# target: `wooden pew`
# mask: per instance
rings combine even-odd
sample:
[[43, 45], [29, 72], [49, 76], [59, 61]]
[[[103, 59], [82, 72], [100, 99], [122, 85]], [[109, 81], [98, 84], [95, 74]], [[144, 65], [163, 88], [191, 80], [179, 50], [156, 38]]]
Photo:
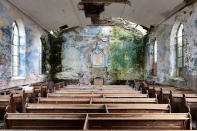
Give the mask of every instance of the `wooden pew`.
[[187, 91], [182, 91], [178, 90], [180, 91], [174, 90], [176, 91], [170, 91], [170, 100], [172, 107], [172, 111], [175, 112], [183, 113], [186, 111], [184, 110], [186, 109], [182, 108], [184, 101], [183, 96], [186, 98], [194, 98], [196, 97], [197, 99], [197, 91], [191, 91], [185, 90]]
[[139, 92], [139, 91], [131, 89], [121, 90], [114, 90], [116, 89], [112, 90], [104, 89], [105, 90], [101, 89], [84, 89], [86, 90], [82, 89], [72, 89], [74, 90], [68, 89], [61, 89], [57, 91], [66, 92], [103, 92], [101, 91], [106, 92], [127, 92], [125, 91], [130, 92]]
[[97, 87], [93, 88], [95, 87], [66, 87], [59, 89], [62, 90], [137, 90], [133, 88], [128, 87], [130, 88], [109, 88]]
[[100, 89], [100, 88], [107, 89], [134, 89], [132, 88], [128, 85], [101, 85], [103, 86], [97, 85], [68, 85], [63, 87], [64, 88], [85, 88], [89, 89], [87, 88], [91, 89], [89, 88]]
[[10, 96], [8, 95], [0, 95], [0, 107], [4, 107], [3, 108], [7, 106], [8, 105], [10, 100]]
[[158, 86], [151, 86], [149, 89], [149, 95], [153, 97], [157, 97], [160, 104], [165, 104], [169, 103], [170, 95], [170, 91], [184, 91], [181, 89], [176, 88], [169, 86], [162, 86], [156, 85]]
[[59, 89], [64, 87], [65, 83], [64, 85], [64, 82], [58, 82], [60, 83], [55, 83], [54, 86], [54, 90], [59, 90]]
[[187, 114], [150, 114], [146, 113], [148, 114], [135, 113], [137, 114], [88, 114], [88, 125], [86, 129], [94, 130], [97, 129], [127, 129], [125, 130], [131, 129], [129, 130], [136, 129], [141, 129], [152, 130], [157, 129], [164, 130], [171, 129], [169, 130], [180, 129], [192, 129], [192, 126], [191, 119], [190, 115], [186, 113]]
[[109, 113], [171, 113], [171, 108], [170, 104], [106, 104], [106, 107]]
[[[127, 131], [125, 130], [93, 130], [96, 131]], [[189, 130], [172, 130], [175, 131], [191, 131]], [[90, 131], [92, 130], [87, 130], [83, 129], [85, 130], [77, 130], [78, 131]], [[11, 131], [9, 129], [5, 129], [2, 131]], [[57, 130], [60, 131], [71, 131], [69, 130]], [[19, 130], [22, 131], [28, 131], [26, 130]], [[131, 130], [134, 131], [140, 131], [138, 130]], [[139, 130], [142, 131], [148, 131], [146, 130]], [[162, 131], [160, 130], [153, 130], [156, 131]], [[52, 130], [46, 130], [49, 131], [54, 131]], [[172, 131], [170, 130], [164, 130], [167, 131]], [[76, 131], [76, 130], [75, 130], [75, 131]]]
[[9, 95], [0, 95], [0, 119], [2, 119], [5, 114], [6, 111], [6, 107], [9, 105], [10, 97]]
[[169, 104], [26, 104], [26, 112], [29, 113], [171, 113], [171, 108]]
[[[161, 90], [161, 89], [168, 90], [176, 90], [176, 88], [170, 86], [158, 85], [149, 85], [148, 90], [149, 96], [152, 97], [160, 96]], [[159, 101], [160, 103], [160, 100]]]
[[9, 94], [11, 95], [4, 95], [0, 96], [0, 118], [1, 120], [4, 116], [6, 112], [6, 111], [10, 113], [15, 113], [16, 111], [16, 103], [15, 105], [13, 94]]
[[148, 93], [148, 86], [149, 88], [148, 84], [148, 82], [147, 84], [144, 80], [140, 85], [140, 87], [142, 91], [142, 93]]
[[48, 98], [52, 98], [56, 97], [55, 98], [59, 97], [70, 98], [147, 98], [148, 96], [148, 94], [70, 94], [54, 93], [48, 93]]
[[92, 98], [91, 101], [92, 99], [91, 103], [94, 104], [108, 104], [106, 103], [111, 104], [124, 104], [135, 103], [139, 103], [143, 104], [150, 103], [154, 104], [155, 102], [155, 104], [158, 103], [157, 99], [155, 98]]
[[39, 86], [34, 86], [34, 89], [40, 90], [40, 96], [42, 97], [46, 97], [47, 95], [47, 89], [48, 91], [47, 86], [41, 86], [43, 85]]
[[197, 120], [197, 113], [196, 115], [197, 109], [197, 98], [188, 98], [184, 97], [184, 104], [181, 105], [185, 105], [185, 109], [186, 111], [191, 113], [192, 117], [192, 119]]
[[78, 130], [83, 129], [83, 127], [85, 120], [86, 114], [56, 114], [50, 113], [52, 114], [42, 113], [35, 113], [37, 114], [31, 113], [32, 114], [24, 113], [7, 113], [5, 116], [5, 121], [4, 128], [7, 129], [31, 129], [44, 130], [42, 129], [49, 130]]
[[133, 91], [121, 90], [117, 91], [119, 90], [116, 91], [110, 90], [111, 91], [104, 90], [106, 91], [82, 91], [84, 90], [72, 91], [73, 90], [69, 91], [61, 90], [56, 90], [55, 93], [59, 93], [70, 94], [91, 94], [89, 93], [96, 94], [141, 94], [141, 91]]
[[[129, 87], [132, 88], [128, 85], [102, 85], [103, 88], [122, 88]], [[96, 87], [96, 86], [95, 85], [95, 87]]]
[[38, 103], [47, 104], [90, 104], [91, 98], [45, 98], [39, 97], [38, 99]]
[[158, 102], [156, 98], [39, 98], [38, 101], [39, 103], [52, 104], [129, 104], [133, 103], [144, 104], [154, 104], [158, 103]]
[[169, 103], [170, 96], [170, 92], [173, 91], [177, 91], [180, 89], [168, 88], [162, 88], [161, 87], [160, 92], [158, 96], [159, 102], [160, 103], [164, 104]]
[[106, 113], [105, 105], [103, 104], [26, 104], [26, 112], [29, 113]]
[[13, 98], [16, 106], [16, 110], [19, 112], [25, 112], [25, 106], [26, 102], [36, 103], [37, 101], [37, 97], [39, 96], [40, 92], [40, 90], [38, 89], [35, 89], [31, 90], [27, 90], [29, 91], [21, 90], [13, 90], [9, 92], [9, 93], [13, 94]]
[[184, 102], [184, 98], [197, 98], [197, 94], [179, 94], [171, 93], [170, 96], [170, 102], [172, 106], [173, 104], [173, 110], [172, 108], [173, 112], [175, 112], [184, 113], [188, 111], [186, 110], [184, 110], [186, 109], [182, 107]]
[[64, 91], [82, 91], [80, 90], [87, 91], [122, 91], [126, 90], [131, 91], [137, 91], [137, 90], [130, 88], [114, 88], [116, 89], [112, 88], [106, 88], [108, 89], [104, 88], [62, 88], [59, 90]]
[[170, 113], [171, 114], [165, 113], [140, 113], [118, 114], [110, 114], [112, 113], [104, 114], [94, 114], [96, 113], [90, 114], [70, 114], [60, 113], [62, 114], [54, 113], [49, 114], [47, 113], [22, 113], [18, 114], [14, 113], [9, 113], [5, 115], [5, 124], [4, 128], [7, 129], [43, 129], [47, 130], [48, 129], [53, 130], [51, 129], [73, 130], [131, 130], [135, 129], [142, 130], [181, 130], [192, 129], [192, 125], [191, 118], [189, 113], [176, 114]]

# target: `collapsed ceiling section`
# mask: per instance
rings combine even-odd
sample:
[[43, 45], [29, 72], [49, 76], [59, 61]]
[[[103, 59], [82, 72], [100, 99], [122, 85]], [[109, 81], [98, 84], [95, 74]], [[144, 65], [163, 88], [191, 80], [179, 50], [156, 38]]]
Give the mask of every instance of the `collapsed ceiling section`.
[[105, 6], [107, 6], [113, 3], [116, 3], [127, 4], [131, 5], [130, 1], [126, 0], [80, 0], [82, 1], [78, 4], [78, 8], [81, 10], [84, 10], [86, 17], [90, 17], [91, 19], [92, 24], [99, 24], [100, 18], [100, 14], [105, 11]]
[[58, 29], [59, 27], [64, 28], [68, 27], [83, 26], [94, 23], [96, 23], [100, 20], [103, 20], [107, 18], [114, 17], [119, 17], [124, 19], [138, 24], [148, 28], [152, 25], [156, 25], [168, 17], [170, 13], [181, 6], [179, 5], [184, 5], [185, 1], [183, 0], [45, 0], [47, 1], [39, 0], [6, 0], [19, 9], [38, 23], [44, 28], [49, 31]]

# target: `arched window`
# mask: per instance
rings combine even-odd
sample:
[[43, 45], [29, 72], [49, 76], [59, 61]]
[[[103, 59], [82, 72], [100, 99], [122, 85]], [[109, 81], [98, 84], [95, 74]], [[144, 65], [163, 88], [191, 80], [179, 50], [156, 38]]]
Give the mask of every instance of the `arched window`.
[[183, 24], [180, 24], [180, 25], [177, 32], [177, 43], [176, 48], [177, 46], [176, 51], [176, 58], [177, 72], [177, 76], [182, 76], [183, 72], [184, 61], [183, 48], [183, 28], [184, 30]]
[[42, 44], [40, 44], [39, 53], [39, 74], [42, 74]]
[[12, 76], [18, 76], [19, 74], [19, 31], [18, 26], [16, 22], [14, 22], [12, 26], [13, 27], [12, 31], [13, 29], [12, 38]]
[[154, 63], [157, 63], [157, 40], [155, 40], [154, 47]]
[[153, 58], [154, 59], [153, 62], [153, 75], [156, 76], [157, 74], [157, 40], [155, 38], [154, 45]]

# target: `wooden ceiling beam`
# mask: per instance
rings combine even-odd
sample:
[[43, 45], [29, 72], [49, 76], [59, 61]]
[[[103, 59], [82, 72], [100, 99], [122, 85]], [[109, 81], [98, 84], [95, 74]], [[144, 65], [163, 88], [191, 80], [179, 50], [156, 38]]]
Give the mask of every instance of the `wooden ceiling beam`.
[[82, 3], [130, 3], [130, 1], [128, 0], [82, 0]]

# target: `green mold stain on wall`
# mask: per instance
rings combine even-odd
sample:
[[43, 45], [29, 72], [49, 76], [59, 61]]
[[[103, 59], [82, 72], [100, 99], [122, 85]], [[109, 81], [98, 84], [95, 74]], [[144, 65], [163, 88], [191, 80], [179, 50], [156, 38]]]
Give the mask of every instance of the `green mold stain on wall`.
[[142, 71], [144, 67], [144, 63], [145, 49], [146, 42], [143, 37], [142, 39], [140, 36], [135, 35], [135, 34], [124, 29], [116, 26], [112, 26], [111, 28], [112, 28], [110, 33], [108, 36], [110, 40], [110, 52], [108, 58], [108, 71], [109, 69], [112, 73], [112, 77], [114, 81], [119, 80], [125, 80], [129, 73], [130, 75], [134, 72], [138, 74], [140, 76]]

